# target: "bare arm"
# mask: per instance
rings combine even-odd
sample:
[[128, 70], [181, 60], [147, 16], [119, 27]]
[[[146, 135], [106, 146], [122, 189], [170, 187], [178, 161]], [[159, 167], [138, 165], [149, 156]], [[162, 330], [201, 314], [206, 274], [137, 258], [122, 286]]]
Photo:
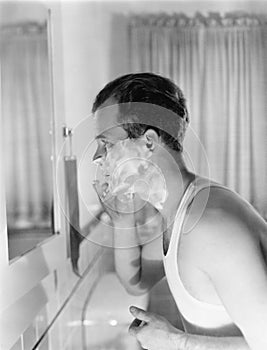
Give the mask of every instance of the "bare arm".
[[[161, 239], [162, 235], [161, 228], [162, 218], [152, 205], [147, 202], [142, 201], [139, 196], [135, 196], [134, 199], [124, 202], [120, 201], [117, 197], [109, 193], [104, 197], [104, 187], [100, 185], [98, 181], [94, 181], [93, 186], [104, 209], [112, 220], [114, 229], [113, 242], [115, 261], [115, 268], [121, 282], [127, 291], [132, 294], [137, 295], [143, 294], [149, 291], [164, 275], [161, 250], [162, 248], [162, 243]], [[146, 223], [147, 216], [152, 218]], [[136, 225], [138, 220], [140, 224]]]
[[131, 307], [130, 310], [135, 318], [129, 329], [130, 334], [136, 337], [144, 349], [153, 350], [161, 349], [162, 350], [248, 350], [250, 349], [243, 337], [218, 337], [195, 335], [185, 333], [172, 326], [167, 320], [160, 316], [150, 312], [145, 311], [136, 307]]
[[183, 340], [182, 344], [180, 338], [174, 337], [174, 343], [178, 345], [173, 347], [176, 350], [232, 350], [248, 350], [252, 349], [248, 345], [244, 338], [240, 337], [220, 337], [204, 336], [188, 334]]
[[[267, 335], [266, 331], [267, 319], [267, 273], [266, 266], [261, 251], [257, 232], [251, 232], [251, 227], [246, 221], [246, 216], [238, 217], [225, 210], [211, 214], [200, 226], [201, 232], [197, 233], [202, 237], [203, 247], [203, 253], [200, 268], [208, 275], [214, 286], [217, 293], [233, 321], [240, 329], [249, 347], [246, 348], [241, 339], [230, 339], [230, 346], [236, 346], [236, 349], [245, 349], [260, 350], [267, 349]], [[195, 339], [188, 338], [188, 348]], [[226, 337], [219, 342], [228, 341]]]
[[127, 221], [114, 222], [114, 248], [115, 265], [116, 271], [122, 283], [128, 292], [135, 295], [143, 294], [147, 292], [160, 280], [164, 277], [164, 271], [162, 259], [162, 236], [159, 221], [159, 217], [154, 217], [147, 223], [140, 225], [136, 225], [136, 218], [134, 217]]

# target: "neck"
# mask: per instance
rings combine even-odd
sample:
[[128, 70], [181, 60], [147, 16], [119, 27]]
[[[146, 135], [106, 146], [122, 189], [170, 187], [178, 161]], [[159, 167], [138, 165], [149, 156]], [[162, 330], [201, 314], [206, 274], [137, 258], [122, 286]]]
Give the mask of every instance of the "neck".
[[166, 183], [168, 194], [167, 198], [160, 212], [168, 225], [172, 223], [176, 214], [179, 204], [184, 193], [190, 182], [194, 180], [195, 176], [196, 175], [187, 170], [182, 157], [181, 154], [177, 154], [177, 152], [173, 153], [175, 154], [171, 154], [172, 160], [170, 163], [170, 159], [166, 159], [166, 157], [161, 157], [161, 169], [163, 173]]

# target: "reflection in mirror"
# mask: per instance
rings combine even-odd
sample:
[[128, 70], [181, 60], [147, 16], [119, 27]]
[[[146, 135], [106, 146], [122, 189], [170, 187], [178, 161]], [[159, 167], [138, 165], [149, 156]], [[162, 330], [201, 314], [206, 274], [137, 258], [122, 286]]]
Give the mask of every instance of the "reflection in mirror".
[[49, 70], [47, 11], [44, 7], [38, 14], [38, 19], [23, 21], [23, 13], [28, 10], [17, 2], [15, 12], [21, 14], [20, 21], [1, 22], [1, 53], [0, 57], [1, 67], [1, 107], [2, 111], [1, 130], [5, 162], [2, 168], [5, 173], [6, 204], [9, 259], [16, 257], [30, 250], [53, 233], [53, 193], [51, 156], [52, 152], [52, 141], [50, 129], [52, 125]]

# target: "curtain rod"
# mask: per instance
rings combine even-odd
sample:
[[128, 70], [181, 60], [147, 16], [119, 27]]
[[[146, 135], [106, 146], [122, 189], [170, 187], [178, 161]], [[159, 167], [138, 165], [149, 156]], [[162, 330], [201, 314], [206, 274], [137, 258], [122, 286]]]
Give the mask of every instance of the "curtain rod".
[[5, 24], [0, 26], [0, 30], [1, 34], [12, 34], [16, 35], [27, 34], [41, 34], [47, 31], [47, 22], [45, 21], [41, 23], [42, 22], [38, 22], [30, 21], [28, 22], [21, 22]]
[[204, 26], [221, 25], [222, 27], [227, 26], [245, 26], [252, 26], [267, 25], [267, 16], [259, 14], [252, 14], [241, 11], [237, 11], [233, 12], [228, 12], [223, 15], [218, 12], [210, 12], [206, 15], [199, 12], [197, 12], [191, 17], [183, 13], [177, 13], [169, 14], [164, 12], [156, 13], [140, 14], [134, 13], [130, 13], [129, 17], [130, 21], [130, 25], [135, 26], [141, 25], [162, 26], [170, 27], [181, 26]]

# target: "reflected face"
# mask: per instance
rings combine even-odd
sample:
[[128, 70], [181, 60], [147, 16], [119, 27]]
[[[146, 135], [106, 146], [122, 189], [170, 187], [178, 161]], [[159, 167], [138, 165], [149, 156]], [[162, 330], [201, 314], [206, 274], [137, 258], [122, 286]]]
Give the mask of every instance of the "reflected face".
[[97, 149], [93, 157], [93, 161], [99, 160], [100, 161], [105, 158], [106, 154], [108, 148], [112, 147], [115, 143], [121, 140], [124, 140], [128, 138], [128, 133], [123, 129], [122, 125], [118, 122], [119, 114], [119, 108], [118, 104], [111, 104], [115, 102], [115, 100], [111, 98], [101, 105], [101, 109], [97, 110], [94, 115], [95, 119], [95, 124], [96, 134], [95, 138], [97, 142]]

